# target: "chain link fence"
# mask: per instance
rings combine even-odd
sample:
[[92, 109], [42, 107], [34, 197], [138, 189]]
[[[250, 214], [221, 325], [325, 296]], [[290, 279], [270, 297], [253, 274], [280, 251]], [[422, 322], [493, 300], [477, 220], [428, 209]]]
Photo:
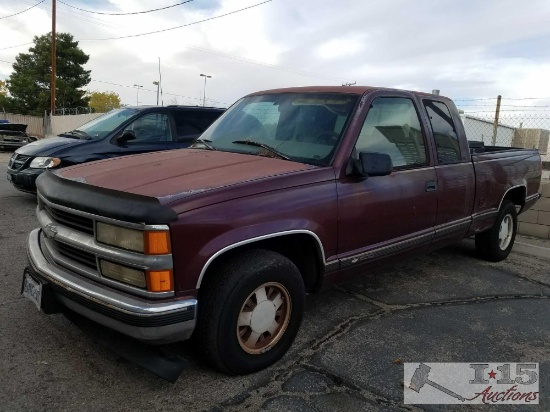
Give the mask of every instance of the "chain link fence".
[[83, 106], [82, 107], [68, 108], [61, 108], [55, 109], [54, 115], [72, 115], [87, 114], [92, 113], [92, 111], [91, 107], [87, 107]]
[[482, 141], [485, 145], [507, 147], [513, 147], [535, 149], [539, 149], [543, 162], [544, 169], [550, 169], [550, 153], [548, 149], [550, 133], [550, 114], [541, 114], [519, 113], [515, 114], [505, 113], [500, 113], [497, 124], [495, 121], [495, 113], [484, 113], [466, 112], [461, 115], [467, 138], [471, 141]]

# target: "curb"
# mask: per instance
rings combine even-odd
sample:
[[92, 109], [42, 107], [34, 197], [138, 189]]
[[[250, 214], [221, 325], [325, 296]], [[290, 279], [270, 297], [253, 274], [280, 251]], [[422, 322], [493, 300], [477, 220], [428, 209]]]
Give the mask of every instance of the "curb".
[[526, 243], [516, 242], [514, 245], [512, 250], [515, 252], [536, 257], [550, 260], [550, 248], [546, 248]]

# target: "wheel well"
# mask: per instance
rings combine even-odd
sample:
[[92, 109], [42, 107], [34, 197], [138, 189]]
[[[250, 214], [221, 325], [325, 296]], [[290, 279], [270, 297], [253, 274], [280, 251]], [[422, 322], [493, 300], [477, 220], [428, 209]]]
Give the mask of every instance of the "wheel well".
[[216, 258], [208, 267], [201, 282], [199, 292], [208, 289], [216, 274], [226, 261], [237, 256], [246, 250], [255, 249], [264, 249], [276, 252], [286, 257], [294, 263], [300, 272], [304, 281], [305, 288], [307, 292], [312, 292], [319, 288], [323, 273], [321, 246], [313, 236], [306, 234], [290, 234], [262, 240], [243, 245], [229, 250]]
[[513, 188], [508, 191], [505, 195], [503, 199], [504, 202], [504, 200], [508, 200], [512, 201], [515, 205], [519, 206], [523, 206], [525, 203], [526, 193], [526, 189], [523, 185], [519, 187]]

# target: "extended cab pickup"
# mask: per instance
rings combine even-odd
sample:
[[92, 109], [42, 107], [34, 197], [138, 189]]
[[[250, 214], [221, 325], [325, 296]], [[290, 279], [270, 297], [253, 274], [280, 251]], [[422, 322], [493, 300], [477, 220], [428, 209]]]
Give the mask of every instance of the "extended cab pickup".
[[28, 242], [29, 267], [24, 272], [22, 292], [46, 312], [55, 312], [61, 305], [131, 337], [154, 343], [173, 342], [193, 337], [216, 369], [232, 374], [248, 373], [265, 367], [280, 359], [293, 342], [301, 323], [306, 293], [367, 273], [373, 265], [394, 260], [405, 254], [427, 252], [474, 235], [478, 255], [493, 262], [506, 258], [514, 243], [518, 215], [536, 203], [541, 176], [541, 160], [537, 150], [497, 147], [470, 149], [457, 109], [451, 100], [437, 95], [372, 87], [309, 87], [266, 91], [252, 94], [238, 101], [213, 124], [190, 149], [131, 156], [81, 165], [42, 174], [37, 181], [39, 228], [31, 232]]

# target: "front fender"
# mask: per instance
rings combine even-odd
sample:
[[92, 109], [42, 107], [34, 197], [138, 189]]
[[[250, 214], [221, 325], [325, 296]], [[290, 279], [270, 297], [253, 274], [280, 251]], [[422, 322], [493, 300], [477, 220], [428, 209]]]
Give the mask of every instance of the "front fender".
[[315, 241], [320, 258], [319, 263], [323, 265], [326, 263], [325, 253], [323, 243], [315, 231], [320, 229], [310, 222], [279, 222], [281, 221], [268, 224], [262, 224], [251, 227], [241, 229], [237, 229], [213, 239], [203, 249], [201, 255], [210, 256], [202, 268], [195, 288], [199, 289], [203, 278], [208, 268], [218, 257], [231, 250], [239, 247], [268, 239], [293, 235], [298, 234], [303, 234], [309, 236]]

